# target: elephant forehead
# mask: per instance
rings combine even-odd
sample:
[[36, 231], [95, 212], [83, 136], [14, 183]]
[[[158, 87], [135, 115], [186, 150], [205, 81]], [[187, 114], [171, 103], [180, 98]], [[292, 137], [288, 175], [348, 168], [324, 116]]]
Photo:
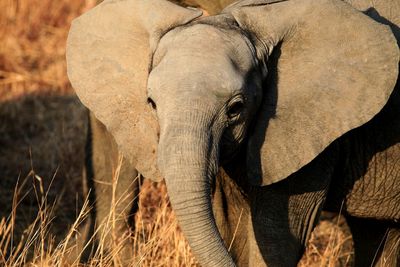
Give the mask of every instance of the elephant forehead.
[[180, 93], [194, 92], [209, 94], [224, 98], [233, 94], [243, 89], [244, 82], [246, 75], [253, 67], [253, 63], [252, 52], [246, 41], [240, 35], [235, 32], [229, 36], [229, 34], [209, 25], [194, 25], [189, 27], [175, 30], [165, 35], [161, 40], [158, 48], [153, 58], [153, 68], [149, 75], [148, 86], [148, 92], [151, 94], [162, 94], [167, 91], [176, 91]]
[[192, 67], [203, 67], [207, 68], [211, 65], [219, 65], [225, 68], [231, 65], [242, 72], [247, 72], [254, 64], [253, 49], [247, 38], [237, 31], [233, 30], [226, 30], [218, 28], [212, 25], [204, 24], [195, 24], [190, 26], [180, 27], [166, 34], [161, 40], [159, 46], [154, 56], [153, 62], [156, 64], [167, 54], [173, 55], [174, 57], [181, 58], [186, 61], [181, 63], [187, 63], [192, 60], [197, 64], [191, 64]]
[[169, 32], [162, 38], [160, 42], [160, 46], [164, 45], [168, 46], [172, 43], [173, 44], [178, 44], [182, 48], [193, 48], [203, 49], [206, 47], [210, 49], [210, 51], [214, 51], [220, 49], [214, 45], [221, 46], [226, 46], [226, 37], [221, 30], [216, 27], [212, 25], [202, 24], [194, 24], [192, 25], [179, 27]]
[[228, 58], [208, 58], [205, 56], [199, 57], [191, 55], [179, 56], [173, 53], [166, 55], [157, 67], [152, 70], [149, 76], [148, 85], [148, 93], [153, 96], [175, 93], [186, 95], [195, 92], [199, 94], [214, 95], [218, 97], [227, 97], [241, 90], [244, 84], [244, 77], [234, 66]]

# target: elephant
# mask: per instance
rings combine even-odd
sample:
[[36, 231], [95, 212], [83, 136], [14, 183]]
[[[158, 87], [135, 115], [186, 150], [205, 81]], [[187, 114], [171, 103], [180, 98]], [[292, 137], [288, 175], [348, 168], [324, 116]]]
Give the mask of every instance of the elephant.
[[[92, 164], [96, 180], [108, 179], [123, 155], [116, 193], [128, 190], [130, 195], [118, 211], [127, 217], [137, 205], [133, 200], [139, 185], [132, 180], [138, 174], [156, 181], [165, 180], [171, 204], [184, 234], [201, 266], [295, 266], [299, 260], [323, 209], [342, 212], [348, 221], [354, 240], [356, 267], [384, 263], [392, 267], [400, 264], [400, 153], [400, 90], [398, 86], [400, 5], [399, 1], [370, 1], [310, 0], [245, 0], [233, 3], [213, 16], [203, 16], [200, 10], [182, 7], [164, 0], [107, 0], [73, 21], [67, 42], [67, 68], [70, 81], [81, 101], [91, 111]], [[94, 188], [98, 194], [96, 207], [104, 212], [110, 207], [102, 203], [111, 189], [104, 182]], [[125, 229], [124, 222], [116, 228]]]

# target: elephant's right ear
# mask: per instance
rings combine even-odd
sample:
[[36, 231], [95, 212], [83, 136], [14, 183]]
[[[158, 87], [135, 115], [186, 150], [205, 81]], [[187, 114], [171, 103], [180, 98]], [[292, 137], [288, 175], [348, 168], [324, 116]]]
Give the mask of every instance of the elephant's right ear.
[[248, 174], [251, 183], [255, 185], [267, 185], [284, 179], [310, 162], [316, 157], [332, 142], [348, 131], [360, 126], [370, 120], [383, 108], [395, 86], [398, 75], [399, 48], [390, 28], [377, 22], [340, 0], [293, 0], [289, 1], [269, 0], [244, 0], [230, 6], [224, 11], [233, 16], [241, 28], [252, 36], [258, 50], [258, 55], [261, 62], [268, 60], [269, 73], [263, 89], [264, 97], [256, 119], [253, 134], [249, 137], [247, 158]]
[[73, 21], [69, 34], [67, 44], [67, 68], [69, 78], [79, 98], [107, 128], [111, 132], [124, 156], [128, 158], [143, 175], [158, 180], [160, 176], [156, 168], [156, 157], [158, 124], [147, 103], [146, 88], [151, 57], [160, 37], [169, 30], [177, 26], [185, 24], [202, 15], [201, 11], [181, 7], [164, 0], [107, 0]]

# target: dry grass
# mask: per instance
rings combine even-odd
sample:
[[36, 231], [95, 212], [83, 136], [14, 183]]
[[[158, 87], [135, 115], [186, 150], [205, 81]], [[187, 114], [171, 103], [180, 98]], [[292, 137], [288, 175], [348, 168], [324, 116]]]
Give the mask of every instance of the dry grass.
[[[68, 255], [79, 254], [81, 250], [75, 249], [77, 230], [81, 228], [89, 210], [83, 191], [82, 171], [86, 118], [85, 110], [74, 97], [66, 76], [65, 55], [65, 41], [71, 20], [87, 9], [94, 5], [94, 0], [61, 0], [57, 1], [45, 0], [1, 0], [0, 6], [0, 207], [0, 266], [78, 266], [78, 262], [67, 262]], [[173, 212], [168, 204], [164, 184], [155, 185], [145, 180], [140, 196], [140, 208], [136, 218], [135, 232], [131, 233], [135, 241], [134, 250], [140, 266], [197, 266], [188, 246], [177, 225]], [[351, 242], [346, 231], [343, 231], [342, 220], [323, 220], [314, 233], [307, 251], [300, 266], [347, 266], [351, 260]], [[114, 251], [106, 253], [101, 242], [93, 252], [93, 258], [85, 265], [90, 266], [109, 266], [118, 261], [116, 252], [120, 249], [117, 245]], [[112, 219], [116, 217], [111, 210], [110, 219], [102, 226], [112, 232]]]
[[[90, 211], [86, 198], [75, 220], [69, 227], [59, 242], [50, 229], [53, 222], [55, 204], [48, 203], [48, 196], [51, 186], [45, 191], [42, 179], [33, 170], [29, 173], [37, 182], [33, 188], [39, 207], [36, 218], [25, 230], [19, 242], [14, 242], [14, 230], [16, 226], [16, 211], [24, 196], [21, 196], [21, 187], [17, 184], [13, 197], [12, 211], [8, 218], [3, 217], [0, 223], [0, 266], [119, 266], [121, 262], [118, 255], [124, 240], [120, 238], [111, 251], [105, 251], [104, 246], [106, 233], [113, 231], [114, 220], [124, 219], [117, 216], [112, 209], [108, 218], [100, 225], [101, 232], [98, 246], [93, 246], [94, 234], [87, 245], [92, 251], [92, 256], [86, 264], [79, 264], [79, 258], [82, 252], [81, 236]], [[142, 187], [140, 197], [140, 208], [135, 220], [135, 231], [123, 238], [131, 238], [135, 241], [132, 248], [135, 256], [133, 266], [199, 266], [191, 254], [190, 249], [178, 227], [175, 217], [166, 197], [166, 189], [163, 183], [155, 184], [146, 180]], [[308, 249], [299, 266], [349, 266], [351, 255], [351, 244], [341, 228], [342, 221], [338, 218], [336, 223], [332, 220], [323, 220], [313, 235]], [[119, 201], [115, 199], [114, 207]], [[115, 182], [112, 186], [116, 186]]]
[[95, 0], [76, 0], [72, 1], [64, 0], [57, 1], [47, 0], [1, 0], [0, 5], [0, 89], [0, 99], [4, 101], [27, 94], [41, 92], [52, 93], [65, 93], [71, 90], [66, 76], [65, 51], [65, 41], [71, 20], [79, 14], [94, 5]]
[[[63, 238], [58, 240], [50, 230], [54, 219], [55, 203], [48, 203], [48, 194], [51, 186], [45, 191], [42, 179], [32, 171], [29, 173], [37, 182], [33, 188], [39, 208], [35, 219], [27, 226], [19, 240], [15, 240], [14, 231], [17, 217], [16, 212], [23, 198], [22, 194], [22, 186], [17, 185], [13, 196], [12, 213], [7, 217], [3, 217], [0, 222], [0, 266], [82, 266], [78, 260], [82, 253], [81, 234], [85, 232], [85, 228], [90, 210], [88, 206], [88, 198], [84, 201], [80, 211], [75, 220], [64, 233]], [[198, 266], [190, 251], [190, 249], [178, 227], [175, 217], [166, 199], [165, 185], [152, 183], [146, 180], [143, 184], [140, 196], [140, 209], [136, 216], [136, 230], [124, 238], [132, 238], [134, 245], [132, 249], [136, 258], [135, 266]], [[120, 238], [111, 251], [105, 251], [104, 246], [106, 233], [113, 231], [114, 220], [122, 219], [117, 216], [112, 208], [108, 219], [103, 222], [95, 234], [99, 234], [99, 243], [94, 247], [94, 235], [89, 238], [88, 246], [91, 251], [92, 256], [85, 266], [119, 266], [120, 261], [118, 253], [124, 240]], [[118, 202], [117, 198], [114, 205]]]
[[307, 250], [301, 261], [299, 266], [303, 267], [313, 266], [317, 267], [322, 266], [330, 267], [339, 266], [351, 266], [353, 258], [352, 245], [352, 239], [344, 219], [340, 216], [333, 216], [331, 215], [329, 219], [323, 216], [323, 218], [311, 236]]

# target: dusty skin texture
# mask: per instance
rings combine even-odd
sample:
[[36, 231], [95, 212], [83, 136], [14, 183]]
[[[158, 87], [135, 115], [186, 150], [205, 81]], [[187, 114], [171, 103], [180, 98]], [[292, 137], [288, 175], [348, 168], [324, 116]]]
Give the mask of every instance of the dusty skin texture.
[[[231, 6], [220, 15], [191, 22], [198, 14], [176, 23], [160, 19], [166, 14], [185, 11], [160, 0], [155, 22], [145, 20], [152, 12], [147, 2], [133, 1], [104, 3], [75, 22], [68, 43], [69, 74], [78, 94], [114, 137], [121, 151], [143, 175], [149, 176], [152, 161], [143, 162], [145, 151], [133, 151], [132, 140], [155, 152], [154, 137], [141, 140], [141, 132], [133, 136], [134, 129], [142, 130], [139, 121], [122, 125], [116, 119], [150, 117], [157, 114], [159, 127], [158, 166], [166, 181], [172, 204], [182, 228], [197, 258], [203, 266], [268, 265], [292, 266], [297, 263], [325, 202], [333, 210], [338, 211], [338, 202], [346, 200], [346, 210], [356, 241], [356, 264], [360, 266], [388, 258], [394, 265], [398, 258], [387, 250], [398, 250], [393, 240], [397, 239], [396, 223], [399, 213], [397, 207], [398, 184], [387, 190], [381, 186], [376, 190], [368, 185], [396, 181], [397, 173], [385, 175], [377, 174], [380, 165], [369, 164], [371, 159], [380, 157], [380, 149], [391, 147], [396, 151], [397, 134], [391, 139], [386, 138], [388, 131], [380, 127], [382, 137], [373, 144], [353, 141], [358, 138], [370, 139], [373, 131], [359, 130], [335, 141], [341, 135], [364, 124], [380, 111], [392, 95], [384, 111], [371, 122], [374, 128], [388, 124], [397, 124], [396, 115], [397, 94], [392, 92], [397, 81], [399, 52], [392, 30], [340, 1], [245, 1]], [[135, 94], [145, 94], [143, 86], [129, 94], [123, 90], [133, 88], [135, 79], [147, 82], [140, 65], [129, 64], [125, 51], [114, 47], [124, 47], [122, 38], [131, 32], [133, 41], [148, 35], [148, 44], [140, 43], [145, 58], [152, 58], [150, 77], [147, 84], [147, 95], [154, 111], [141, 115], [139, 105], [145, 105], [144, 96], [137, 103], [136, 115], [131, 114]], [[376, 236], [364, 242], [357, 230], [363, 228], [368, 232], [369, 224], [359, 218], [386, 219], [394, 224], [382, 224]], [[388, 228], [388, 245], [375, 259], [369, 257]], [[373, 195], [372, 206], [378, 206], [377, 210], [368, 209], [361, 197], [357, 197], [358, 185], [364, 193]], [[111, 23], [97, 24], [99, 16], [110, 18], [115, 11], [124, 16], [114, 17], [115, 35]], [[233, 231], [234, 220], [239, 210], [243, 211], [244, 224]], [[133, 20], [124, 13], [129, 7], [142, 12]], [[210, 195], [219, 191], [224, 192], [220, 202], [211, 202]], [[382, 169], [392, 168], [396, 161], [382, 162]], [[236, 230], [239, 235], [228, 254], [228, 248]], [[229, 188], [230, 179], [240, 187], [236, 191]], [[104, 61], [98, 62], [97, 51], [107, 56]], [[219, 167], [223, 167], [228, 176], [219, 175]], [[391, 158], [396, 158], [398, 153], [387, 150]], [[362, 159], [350, 156], [355, 149]], [[162, 27], [172, 30], [164, 35]], [[186, 66], [179, 73], [175, 70], [181, 66]], [[101, 36], [110, 35], [105, 43]], [[225, 225], [231, 225], [230, 229], [224, 230]], [[185, 27], [172, 27], [188, 23]], [[114, 97], [106, 100], [103, 95]], [[341, 160], [347, 157], [351, 162]]]

